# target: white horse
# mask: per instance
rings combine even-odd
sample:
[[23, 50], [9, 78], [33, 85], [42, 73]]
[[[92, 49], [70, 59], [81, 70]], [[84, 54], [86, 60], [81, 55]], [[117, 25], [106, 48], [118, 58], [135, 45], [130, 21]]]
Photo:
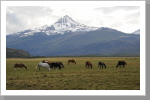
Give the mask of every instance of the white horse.
[[50, 65], [48, 63], [44, 63], [40, 62], [40, 64], [39, 62], [36, 68], [39, 68], [39, 72], [40, 71], [40, 67], [47, 68], [50, 72]]

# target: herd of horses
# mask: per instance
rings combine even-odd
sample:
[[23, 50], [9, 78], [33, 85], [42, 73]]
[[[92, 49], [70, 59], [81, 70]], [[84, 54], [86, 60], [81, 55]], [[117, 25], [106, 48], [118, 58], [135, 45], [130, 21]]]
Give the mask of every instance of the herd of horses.
[[[59, 69], [64, 68], [64, 66], [62, 62], [51, 62], [47, 60], [43, 60], [42, 62], [38, 63], [37, 67], [36, 65], [37, 70], [38, 68], [40, 72], [40, 68], [46, 68], [50, 71], [52, 69]], [[18, 64], [19, 63], [14, 64], [13, 68], [14, 66], [15, 70], [17, 68], [22, 68], [20, 69], [25, 68], [27, 71], [27, 66], [22, 63]], [[124, 69], [125, 65], [126, 65], [128, 64], [124, 61], [118, 61], [117, 66], [116, 64], [116, 68], [120, 67], [120, 69], [122, 65]], [[85, 68], [89, 68], [88, 69], [90, 68], [91, 70], [93, 66], [91, 62], [90, 61], [86, 61], [85, 64]], [[98, 62], [98, 68], [106, 68], [106, 64], [103, 62]], [[75, 64], [76, 66], [76, 64], [75, 60], [71, 59], [72, 60], [68, 60], [67, 64], [70, 65], [70, 63]]]

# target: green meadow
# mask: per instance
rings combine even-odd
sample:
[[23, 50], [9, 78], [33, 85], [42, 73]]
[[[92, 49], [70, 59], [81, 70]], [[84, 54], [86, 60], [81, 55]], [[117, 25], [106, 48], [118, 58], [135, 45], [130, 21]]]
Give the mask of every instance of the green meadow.
[[[18, 58], [20, 59], [11, 58], [13, 59], [6, 59], [6, 89], [9, 90], [140, 90], [140, 57], [54, 57], [50, 58], [42, 58], [24, 59]], [[52, 62], [61, 62], [63, 63], [65, 68], [61, 69], [53, 69], [49, 71], [47, 69], [43, 68], [39, 71], [36, 67], [38, 63], [42, 61], [43, 60], [48, 60]], [[12, 66], [16, 63], [21, 63], [25, 64], [28, 68], [27, 72], [25, 69], [22, 70], [18, 68], [15, 71]], [[117, 63], [119, 60], [123, 60], [128, 63], [127, 64], [124, 69], [123, 67], [116, 68]], [[86, 69], [85, 66], [85, 62], [90, 60], [93, 65], [93, 69]], [[105, 63], [107, 67], [106, 69], [102, 69], [98, 68], [98, 62], [100, 61]], [[77, 64], [76, 65], [72, 64], [68, 65], [67, 62], [70, 58], [75, 60]]]

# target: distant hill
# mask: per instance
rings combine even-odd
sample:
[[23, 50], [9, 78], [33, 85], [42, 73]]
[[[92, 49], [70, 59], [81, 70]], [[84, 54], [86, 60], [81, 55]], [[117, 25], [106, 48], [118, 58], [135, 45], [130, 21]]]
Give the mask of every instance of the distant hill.
[[6, 57], [9, 58], [24, 58], [31, 57], [31, 55], [27, 52], [23, 50], [15, 49], [10, 48], [6, 48]]

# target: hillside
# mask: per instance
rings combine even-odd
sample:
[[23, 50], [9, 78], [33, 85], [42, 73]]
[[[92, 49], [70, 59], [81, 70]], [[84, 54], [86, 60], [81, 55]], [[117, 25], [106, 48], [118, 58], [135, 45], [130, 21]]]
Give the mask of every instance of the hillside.
[[10, 48], [6, 48], [6, 57], [9, 58], [24, 58], [31, 57], [31, 55], [27, 52], [23, 50], [15, 49]]

